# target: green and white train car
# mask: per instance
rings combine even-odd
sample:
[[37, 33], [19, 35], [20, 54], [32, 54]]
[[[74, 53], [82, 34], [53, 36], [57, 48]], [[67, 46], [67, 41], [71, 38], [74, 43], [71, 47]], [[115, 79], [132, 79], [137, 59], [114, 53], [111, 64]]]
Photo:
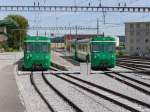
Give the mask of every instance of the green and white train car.
[[29, 36], [25, 39], [24, 44], [24, 63], [23, 68], [26, 70], [46, 70], [50, 68], [51, 62], [50, 44], [51, 43], [50, 38], [46, 37], [38, 36]]
[[116, 63], [116, 42], [115, 38], [111, 37], [96, 36], [91, 39], [74, 40], [71, 43], [70, 41], [71, 47], [71, 53], [74, 58], [77, 59], [84, 61], [90, 61], [91, 63], [91, 65], [92, 69], [107, 68], [111, 68], [115, 67]]

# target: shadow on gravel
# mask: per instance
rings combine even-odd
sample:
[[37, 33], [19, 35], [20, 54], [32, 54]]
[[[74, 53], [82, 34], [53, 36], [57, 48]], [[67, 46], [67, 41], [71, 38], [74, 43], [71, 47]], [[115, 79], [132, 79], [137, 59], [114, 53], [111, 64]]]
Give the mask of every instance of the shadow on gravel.
[[15, 62], [14, 65], [18, 65], [18, 71], [23, 71], [23, 58], [21, 58], [21, 59]]
[[66, 60], [72, 64], [76, 66], [80, 66], [80, 62], [79, 62], [75, 60], [70, 56], [61, 56], [62, 58]]

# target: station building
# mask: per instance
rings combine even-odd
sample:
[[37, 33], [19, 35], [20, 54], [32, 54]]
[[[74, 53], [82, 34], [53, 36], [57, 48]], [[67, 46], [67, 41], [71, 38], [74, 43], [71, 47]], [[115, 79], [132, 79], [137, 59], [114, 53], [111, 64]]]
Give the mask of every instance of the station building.
[[1, 27], [0, 28], [0, 42], [6, 41], [8, 37], [7, 34], [6, 30], [6, 26], [4, 27], [5, 26]]
[[10, 20], [0, 20], [0, 43], [5, 42], [3, 41], [7, 41], [8, 37], [9, 37], [7, 33], [8, 28], [10, 30], [12, 30], [18, 28], [18, 24], [14, 21]]
[[127, 42], [126, 47], [129, 55], [147, 56], [150, 56], [150, 22], [127, 22], [129, 23], [125, 23], [125, 34], [127, 38]]

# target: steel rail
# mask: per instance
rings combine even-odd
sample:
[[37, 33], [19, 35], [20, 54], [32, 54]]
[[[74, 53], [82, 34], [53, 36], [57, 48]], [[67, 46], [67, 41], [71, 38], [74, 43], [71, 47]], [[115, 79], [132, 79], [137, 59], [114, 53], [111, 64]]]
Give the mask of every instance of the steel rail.
[[149, 64], [150, 66], [150, 62], [147, 62], [145, 59], [146, 62], [141, 61], [143, 60], [139, 61], [135, 60], [137, 61], [134, 60], [130, 60], [126, 59], [128, 60], [123, 60], [117, 59], [117, 62], [124, 62], [136, 64], [148, 65]]
[[118, 59], [123, 59], [121, 58], [126, 59], [130, 59], [137, 60], [135, 59], [140, 60], [146, 60], [150, 61], [150, 58], [146, 57], [142, 57], [134, 56], [121, 56], [123, 57], [118, 57]]
[[137, 80], [127, 76], [121, 74], [117, 72], [112, 71], [112, 73], [114, 73], [119, 76], [127, 79], [142, 85], [143, 86], [150, 88], [150, 84]]
[[141, 67], [146, 68], [150, 68], [150, 66], [145, 64], [146, 65], [138, 65], [141, 63], [136, 64], [135, 62], [135, 64], [132, 62], [127, 62], [129, 63], [123, 62], [119, 61], [121, 62], [116, 62], [120, 64], [125, 64], [129, 66]]
[[135, 112], [141, 112], [139, 110], [135, 109], [132, 107], [125, 104], [121, 103], [118, 101], [109, 97], [104, 95], [100, 93], [90, 89], [81, 85], [76, 83], [61, 76], [55, 74], [54, 76], [61, 79], [74, 85], [90, 93], [102, 98], [111, 102], [115, 103], [115, 104], [124, 108], [130, 111]]
[[97, 88], [98, 89], [103, 90], [112, 94], [116, 95], [125, 99], [127, 99], [132, 102], [135, 103], [135, 102], [139, 104], [147, 107], [150, 108], [150, 104], [148, 104], [146, 103], [133, 98], [122, 94], [118, 92], [111, 90], [101, 86], [88, 81], [78, 78], [68, 74], [64, 75], [67, 76], [71, 78], [79, 81], [86, 84]]
[[42, 73], [42, 77], [46, 84], [59, 96], [63, 99], [63, 101], [67, 102], [76, 112], [83, 112], [77, 105], [72, 102], [65, 96], [60, 92], [48, 81], [43, 72]]
[[[148, 95], [150, 95], [150, 91], [148, 91], [136, 85], [122, 79], [117, 77], [117, 76], [112, 75], [109, 73], [105, 73], [105, 75], [109, 77], [114, 79], [115, 77], [115, 81], [116, 80], [131, 87], [135, 89]], [[114, 74], [115, 74], [115, 73], [114, 72]]]
[[143, 73], [144, 75], [148, 75], [149, 77], [150, 73], [150, 70], [143, 69], [143, 68], [131, 65], [126, 64], [124, 63], [125, 64], [121, 63], [117, 63], [117, 67], [118, 66], [128, 69], [132, 70], [139, 71], [139, 73]]
[[30, 77], [30, 81], [36, 91], [44, 102], [47, 106], [50, 111], [51, 112], [55, 112], [55, 111], [52, 106], [53, 105], [50, 105], [46, 98], [44, 96], [40, 91], [36, 85], [33, 77], [33, 72], [31, 72]]

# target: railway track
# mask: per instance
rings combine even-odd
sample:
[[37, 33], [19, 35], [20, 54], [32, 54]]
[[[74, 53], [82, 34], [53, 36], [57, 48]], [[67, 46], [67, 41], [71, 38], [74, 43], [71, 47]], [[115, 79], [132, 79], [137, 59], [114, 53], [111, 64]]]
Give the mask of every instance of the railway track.
[[[73, 112], [75, 111], [76, 112], [83, 112], [79, 107], [72, 102], [60, 92], [59, 93], [59, 89], [58, 91], [50, 82], [49, 83], [45, 76], [43, 72], [41, 73], [43, 80], [43, 82], [52, 90], [54, 91], [57, 96], [58, 97], [65, 103], [68, 105], [69, 105]], [[36, 76], [33, 76], [33, 72], [31, 72], [30, 77], [31, 83], [36, 91], [47, 106], [50, 112], [57, 112], [58, 110], [57, 111], [55, 106], [55, 109], [49, 100], [48, 102], [48, 97], [47, 99], [45, 95], [44, 97], [43, 91], [39, 90], [43, 88], [39, 88], [36, 83], [34, 77]]]
[[144, 73], [148, 75], [150, 74], [150, 70], [147, 70], [143, 68], [135, 66], [134, 65], [130, 66], [127, 64], [118, 64], [116, 65], [130, 70], [136, 71], [140, 73]]
[[125, 62], [119, 61], [121, 62], [117, 62], [117, 64], [122, 65], [126, 65], [132, 67], [132, 66], [135, 67], [139, 67], [145, 69], [145, 70], [150, 68], [150, 63], [149, 65], [145, 64], [141, 64], [139, 61], [137, 65], [137, 63], [129, 62]]
[[112, 73], [109, 73], [105, 72], [105, 76], [106, 74], [107, 76], [116, 80], [133, 88], [139, 91], [144, 93], [145, 94], [150, 95], [150, 90], [149, 92], [150, 89], [149, 84], [143, 82], [129, 77], [121, 74], [117, 72], [112, 71]]
[[35, 83], [33, 76], [33, 72], [31, 72], [30, 77], [30, 79], [31, 83], [36, 91], [44, 102], [47, 106], [50, 111], [51, 112], [55, 112], [53, 106], [52, 108], [52, 104], [51, 106], [50, 104], [42, 93], [39, 89]]
[[131, 57], [128, 56], [126, 57], [118, 57], [118, 59], [125, 60], [143, 60], [141, 61], [145, 60], [143, 61], [149, 61], [150, 63], [150, 58], [138, 57], [133, 57], [129, 56]]
[[117, 58], [117, 63], [122, 64], [128, 64], [128, 66], [133, 66], [133, 65], [138, 67], [149, 68], [150, 68], [150, 59], [145, 59], [141, 58], [143, 59], [137, 58]]
[[136, 71], [139, 75], [139, 73], [143, 73], [141, 74], [144, 75], [150, 76], [150, 70], [146, 70], [145, 68], [142, 68], [133, 64], [132, 65], [127, 63], [117, 63], [117, 66], [125, 68], [131, 70]]
[[131, 67], [124, 65], [117, 65], [117, 66], [131, 70], [133, 71], [129, 72], [126, 73], [137, 73], [132, 75], [135, 75], [133, 76], [139, 77], [145, 80], [150, 80], [150, 71], [148, 70], [143, 69], [138, 67]]
[[148, 83], [143, 82], [145, 81], [141, 81], [132, 77], [125, 75], [118, 73], [120, 72], [115, 72], [113, 71], [111, 72], [123, 78], [125, 78], [136, 83], [137, 83], [150, 89], [150, 84]]
[[150, 60], [139, 60], [135, 59], [131, 60], [132, 59], [117, 59], [117, 61], [126, 62], [128, 62], [136, 64], [150, 64]]
[[[136, 105], [140, 105], [149, 109], [150, 109], [150, 105], [146, 103], [135, 99], [125, 95], [119, 93], [106, 88], [100, 86], [95, 84], [88, 81], [83, 80], [79, 78], [75, 77], [71, 75], [65, 74], [63, 74], [67, 76], [66, 77], [54, 74], [53, 74], [54, 76], [67, 82], [75, 86], [76, 86], [85, 91], [92, 94], [104, 99], [114, 103], [115, 104], [119, 106], [123, 107], [123, 108], [133, 112], [140, 112], [141, 110], [136, 107], [133, 107]], [[101, 90], [108, 93], [108, 94], [112, 94], [113, 96], [113, 97], [108, 96], [100, 92], [97, 91]], [[87, 85], [87, 86], [91, 86], [95, 88], [97, 89], [91, 89], [91, 87], [88, 87], [84, 86], [81, 84], [79, 83], [83, 83]], [[117, 97], [119, 97], [121, 100], [118, 101], [119, 100], [114, 99], [114, 96]], [[124, 104], [122, 100], [125, 100], [125, 102], [129, 102]], [[132, 105], [132, 106], [128, 105], [128, 104], [129, 103], [130, 104]], [[76, 81], [79, 81], [77, 84]], [[67, 78], [68, 76], [69, 78], [69, 79]], [[75, 81], [72, 80], [77, 80]]]

